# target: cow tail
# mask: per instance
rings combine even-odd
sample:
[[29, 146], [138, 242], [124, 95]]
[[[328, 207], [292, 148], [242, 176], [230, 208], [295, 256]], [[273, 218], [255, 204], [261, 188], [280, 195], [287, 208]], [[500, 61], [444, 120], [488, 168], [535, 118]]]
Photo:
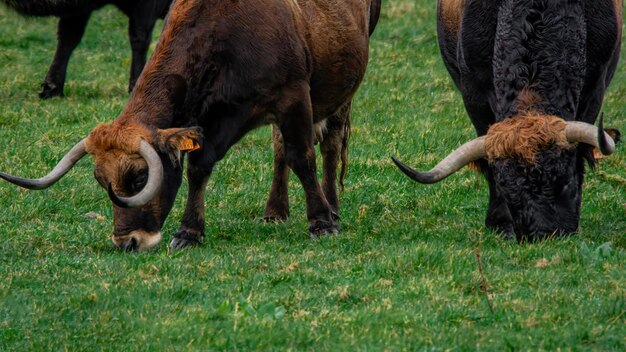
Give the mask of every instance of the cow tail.
[[383, 0], [373, 0], [370, 5], [369, 21], [368, 30], [368, 34], [371, 36], [378, 22], [380, 14], [381, 8], [381, 1]]
[[350, 118], [350, 114], [348, 111], [347, 117], [345, 121], [341, 152], [341, 169], [339, 181], [341, 187], [341, 191], [344, 191], [344, 180], [348, 165], [348, 145], [351, 131]]

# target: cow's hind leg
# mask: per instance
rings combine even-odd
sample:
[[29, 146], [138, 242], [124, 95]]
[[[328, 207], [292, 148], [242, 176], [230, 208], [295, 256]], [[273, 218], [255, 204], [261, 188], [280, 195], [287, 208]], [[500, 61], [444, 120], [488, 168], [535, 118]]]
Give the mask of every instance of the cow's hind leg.
[[178, 231], [174, 235], [170, 245], [173, 249], [178, 249], [189, 246], [200, 244], [204, 235], [205, 222], [204, 207], [204, 202], [206, 185], [215, 163], [205, 148], [194, 152], [189, 153], [187, 171], [189, 190], [186, 206]]
[[71, 55], [73, 51], [81, 41], [83, 35], [90, 16], [90, 12], [85, 13], [70, 17], [64, 17], [59, 19], [57, 30], [57, 45], [55, 54], [45, 79], [41, 86], [41, 90], [38, 95], [42, 99], [47, 99], [56, 96], [63, 96], [63, 92], [68, 63]]
[[349, 134], [349, 122], [351, 110], [351, 104], [349, 101], [333, 115], [328, 118], [325, 123], [325, 130], [320, 144], [320, 148], [323, 158], [323, 169], [322, 188], [326, 198], [333, 212], [333, 216], [335, 220], [339, 219], [339, 203], [337, 191], [337, 172], [339, 159], [342, 158], [342, 169], [340, 181], [343, 188], [343, 178], [347, 164], [347, 146]]
[[280, 130], [277, 126], [273, 126], [272, 136], [274, 152], [274, 170], [272, 183], [269, 195], [266, 204], [263, 219], [268, 222], [275, 221], [284, 221], [288, 218], [289, 214], [288, 185], [289, 168], [286, 160], [283, 139]]
[[285, 149], [285, 155], [288, 166], [292, 169], [302, 183], [306, 195], [307, 215], [309, 223], [309, 231], [312, 238], [338, 232], [339, 228], [335, 223], [332, 216], [332, 211], [322, 191], [316, 175], [316, 165], [313, 134], [313, 117], [308, 85], [303, 85], [286, 93], [285, 98], [279, 105], [279, 111], [277, 115], [278, 124], [282, 135]]

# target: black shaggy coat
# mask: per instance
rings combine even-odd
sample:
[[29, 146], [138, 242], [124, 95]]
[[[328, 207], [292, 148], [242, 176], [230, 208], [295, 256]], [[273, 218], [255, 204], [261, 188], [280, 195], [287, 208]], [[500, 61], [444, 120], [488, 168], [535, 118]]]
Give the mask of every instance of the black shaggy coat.
[[[463, 96], [465, 107], [478, 135], [485, 135], [491, 125], [508, 118], [521, 116], [530, 109], [539, 115], [556, 116], [568, 121], [595, 122], [600, 110], [605, 91], [612, 78], [619, 57], [623, 10], [622, 0], [438, 0], [438, 34], [441, 53], [446, 67]], [[556, 147], [542, 151], [532, 166], [511, 158], [492, 161], [481, 159], [478, 163], [489, 184], [490, 196], [486, 225], [510, 235], [514, 233], [520, 238], [539, 238], [553, 234], [575, 232], [578, 226], [585, 161], [594, 162], [590, 145], [581, 144], [572, 149]]]
[[57, 36], [58, 41], [55, 55], [42, 86], [39, 96], [44, 99], [56, 96], [62, 96], [69, 59], [73, 51], [79, 43], [84, 33], [87, 23], [92, 12], [108, 4], [114, 4], [129, 17], [129, 37], [132, 50], [132, 60], [129, 84], [129, 92], [133, 87], [145, 64], [147, 51], [150, 43], [153, 28], [158, 18], [164, 18], [172, 0], [1, 0], [5, 5], [26, 16], [52, 16], [59, 17]]

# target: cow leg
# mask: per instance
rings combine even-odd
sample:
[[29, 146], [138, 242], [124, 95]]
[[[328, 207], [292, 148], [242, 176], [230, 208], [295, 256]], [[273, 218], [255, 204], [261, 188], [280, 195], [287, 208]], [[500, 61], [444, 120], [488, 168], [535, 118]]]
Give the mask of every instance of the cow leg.
[[514, 239], [515, 235], [513, 227], [513, 220], [508, 207], [502, 195], [498, 191], [490, 167], [485, 159], [480, 159], [477, 163], [484, 176], [487, 181], [489, 189], [489, 205], [485, 222], [486, 227], [501, 234], [505, 239]]
[[68, 63], [71, 55], [73, 51], [81, 41], [83, 35], [90, 16], [90, 12], [71, 17], [64, 17], [59, 19], [57, 30], [57, 45], [55, 54], [45, 79], [41, 86], [41, 90], [38, 95], [42, 99], [47, 99], [56, 96], [63, 96], [64, 85]]
[[306, 196], [307, 214], [311, 239], [328, 234], [337, 233], [339, 229], [332, 217], [332, 211], [323, 193], [316, 176], [316, 164], [313, 137], [313, 125], [312, 110], [308, 85], [292, 94], [287, 94], [286, 101], [282, 104], [282, 108], [277, 115], [278, 122], [283, 139], [287, 164], [294, 172], [302, 183]]
[[[348, 127], [351, 110], [351, 102], [348, 102], [335, 114], [329, 117], [326, 122], [326, 131], [320, 145], [320, 149], [323, 157], [323, 167], [322, 188], [326, 198], [333, 212], [333, 216], [337, 221], [339, 218], [339, 203], [336, 186], [338, 162], [342, 153], [347, 153], [347, 139]], [[345, 171], [345, 162], [341, 169]], [[343, 174], [341, 181], [343, 186]]]
[[284, 221], [288, 218], [289, 214], [288, 183], [289, 170], [285, 156], [283, 140], [280, 130], [277, 126], [273, 126], [272, 134], [274, 153], [274, 171], [272, 183], [269, 196], [267, 200], [264, 215], [264, 220], [269, 222], [272, 221]]
[[205, 219], [204, 210], [205, 188], [215, 163], [213, 158], [209, 158], [209, 154], [206, 149], [202, 149], [195, 152], [189, 153], [187, 172], [189, 191], [185, 210], [182, 218], [180, 227], [170, 243], [170, 247], [174, 249], [180, 249], [184, 247], [200, 244], [204, 235]]
[[[129, 82], [128, 91], [131, 92], [146, 63], [146, 58], [153, 31], [158, 15], [153, 8], [144, 9], [147, 6], [138, 6], [129, 16], [129, 38], [132, 51], [132, 58]], [[152, 2], [145, 2], [146, 5], [150, 5]]]
[[[500, 233], [504, 238], [511, 239], [515, 238], [513, 227], [513, 220], [503, 195], [498, 191], [488, 162], [484, 159], [479, 159], [477, 163], [488, 184], [489, 190], [489, 204], [485, 221], [486, 227]], [[484, 105], [469, 103], [466, 99], [465, 106], [478, 135], [485, 135], [490, 125], [495, 122], [495, 117], [489, 105]]]

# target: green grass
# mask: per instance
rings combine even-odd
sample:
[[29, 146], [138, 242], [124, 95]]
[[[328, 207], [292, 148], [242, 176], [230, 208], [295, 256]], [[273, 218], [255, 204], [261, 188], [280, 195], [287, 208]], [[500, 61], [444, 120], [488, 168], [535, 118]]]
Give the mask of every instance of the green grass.
[[[290, 181], [291, 219], [280, 225], [259, 224], [271, 178], [270, 128], [257, 129], [232, 149], [213, 174], [206, 201], [207, 235], [202, 247], [172, 253], [163, 245], [149, 253], [132, 254], [117, 252], [107, 238], [113, 226], [110, 202], [92, 177], [93, 163], [87, 157], [56, 185], [38, 193], [0, 183], [0, 350], [286, 350], [557, 350], [626, 350], [626, 173], [626, 153], [622, 144], [615, 155], [601, 161], [597, 171], [587, 174], [579, 234], [570, 238], [523, 245], [502, 240], [483, 228], [488, 193], [484, 179], [467, 169], [434, 186], [417, 185], [399, 173], [388, 157], [398, 155], [415, 167], [425, 168], [475, 134], [440, 59], [436, 42], [434, 1], [385, 0], [380, 24], [372, 40], [370, 68], [354, 103], [350, 165], [342, 200], [342, 231], [339, 236], [312, 241], [308, 238], [302, 189], [294, 176]], [[55, 49], [55, 19], [28, 20], [0, 8], [0, 170], [32, 177], [46, 173], [67, 150], [97, 124], [114, 119], [125, 105], [130, 56], [126, 32], [127, 19], [111, 6], [93, 15], [84, 39], [70, 62], [65, 98], [41, 101], [35, 96]], [[626, 66], [621, 62], [604, 105], [606, 124], [626, 132]], [[483, 295], [471, 237], [482, 236], [483, 265], [495, 312], [491, 313]], [[182, 188], [164, 230], [166, 244], [181, 218], [186, 187]], [[92, 211], [102, 214], [105, 220], [89, 219], [82, 215]]]

